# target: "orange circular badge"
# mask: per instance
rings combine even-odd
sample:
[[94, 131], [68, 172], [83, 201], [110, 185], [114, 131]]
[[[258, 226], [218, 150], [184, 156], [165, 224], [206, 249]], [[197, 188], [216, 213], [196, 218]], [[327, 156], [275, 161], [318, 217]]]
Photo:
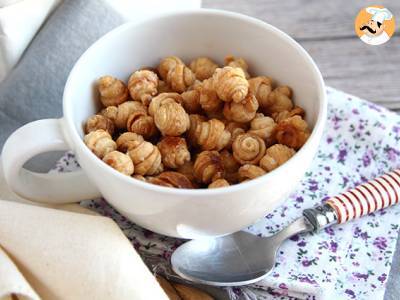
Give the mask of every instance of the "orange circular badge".
[[359, 38], [365, 43], [371, 45], [380, 45], [386, 43], [391, 37], [395, 31], [395, 20], [394, 16], [391, 11], [384, 7], [380, 5], [373, 5], [361, 9], [355, 20], [355, 31]]

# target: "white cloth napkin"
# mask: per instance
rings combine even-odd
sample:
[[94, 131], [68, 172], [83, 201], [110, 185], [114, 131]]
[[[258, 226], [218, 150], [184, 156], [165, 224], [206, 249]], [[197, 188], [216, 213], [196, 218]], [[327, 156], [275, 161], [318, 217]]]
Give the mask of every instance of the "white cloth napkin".
[[105, 217], [76, 213], [0, 200], [0, 299], [16, 294], [24, 299], [34, 300], [41, 299], [102, 299], [106, 300], [139, 299], [157, 299], [164, 300], [168, 299], [155, 279], [116, 224], [110, 219]]

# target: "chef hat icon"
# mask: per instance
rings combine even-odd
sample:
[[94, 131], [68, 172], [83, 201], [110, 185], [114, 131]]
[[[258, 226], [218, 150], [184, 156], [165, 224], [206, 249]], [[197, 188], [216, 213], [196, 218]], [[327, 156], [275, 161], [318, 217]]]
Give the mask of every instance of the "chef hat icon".
[[391, 12], [387, 9], [385, 8], [367, 7], [366, 10], [368, 13], [372, 15], [372, 20], [380, 23], [383, 24], [385, 20], [391, 20], [393, 16]]

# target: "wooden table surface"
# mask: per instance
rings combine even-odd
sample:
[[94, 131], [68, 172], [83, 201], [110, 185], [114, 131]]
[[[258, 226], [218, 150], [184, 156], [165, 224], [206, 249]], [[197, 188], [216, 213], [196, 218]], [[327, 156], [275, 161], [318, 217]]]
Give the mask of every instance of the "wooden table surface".
[[[221, 9], [242, 13], [265, 21], [286, 32], [300, 43], [311, 55], [319, 67], [325, 80], [326, 84], [333, 87], [380, 104], [400, 112], [400, 0], [383, 0], [379, 1], [361, 0], [336, 0], [332, 1], [324, 0], [202, 0], [203, 7]], [[354, 34], [354, 20], [360, 9], [375, 4], [379, 4], [386, 7], [397, 17], [396, 32], [388, 43], [378, 46], [372, 46], [365, 44]], [[385, 300], [400, 300], [400, 240], [399, 238], [385, 294]]]
[[[313, 57], [320, 69], [327, 85], [400, 111], [400, 0], [379, 1], [357, 0], [337, 0], [333, 1], [323, 0], [203, 0], [203, 7], [222, 9], [241, 13], [261, 19], [275, 26], [289, 34], [301, 44]], [[361, 8], [378, 3], [388, 8], [397, 18], [397, 32], [390, 41], [383, 45], [377, 46], [371, 46], [364, 43], [354, 34], [354, 19]]]

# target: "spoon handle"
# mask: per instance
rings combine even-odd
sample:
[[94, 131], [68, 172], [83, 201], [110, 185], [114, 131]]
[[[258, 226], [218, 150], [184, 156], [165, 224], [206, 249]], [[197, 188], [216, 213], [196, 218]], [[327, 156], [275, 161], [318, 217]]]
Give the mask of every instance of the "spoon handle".
[[337, 223], [341, 224], [354, 219], [398, 203], [400, 199], [400, 169], [396, 169], [377, 178], [360, 185], [346, 192], [328, 199], [323, 205], [313, 208], [305, 210], [303, 214], [310, 222], [317, 231], [323, 228]]

